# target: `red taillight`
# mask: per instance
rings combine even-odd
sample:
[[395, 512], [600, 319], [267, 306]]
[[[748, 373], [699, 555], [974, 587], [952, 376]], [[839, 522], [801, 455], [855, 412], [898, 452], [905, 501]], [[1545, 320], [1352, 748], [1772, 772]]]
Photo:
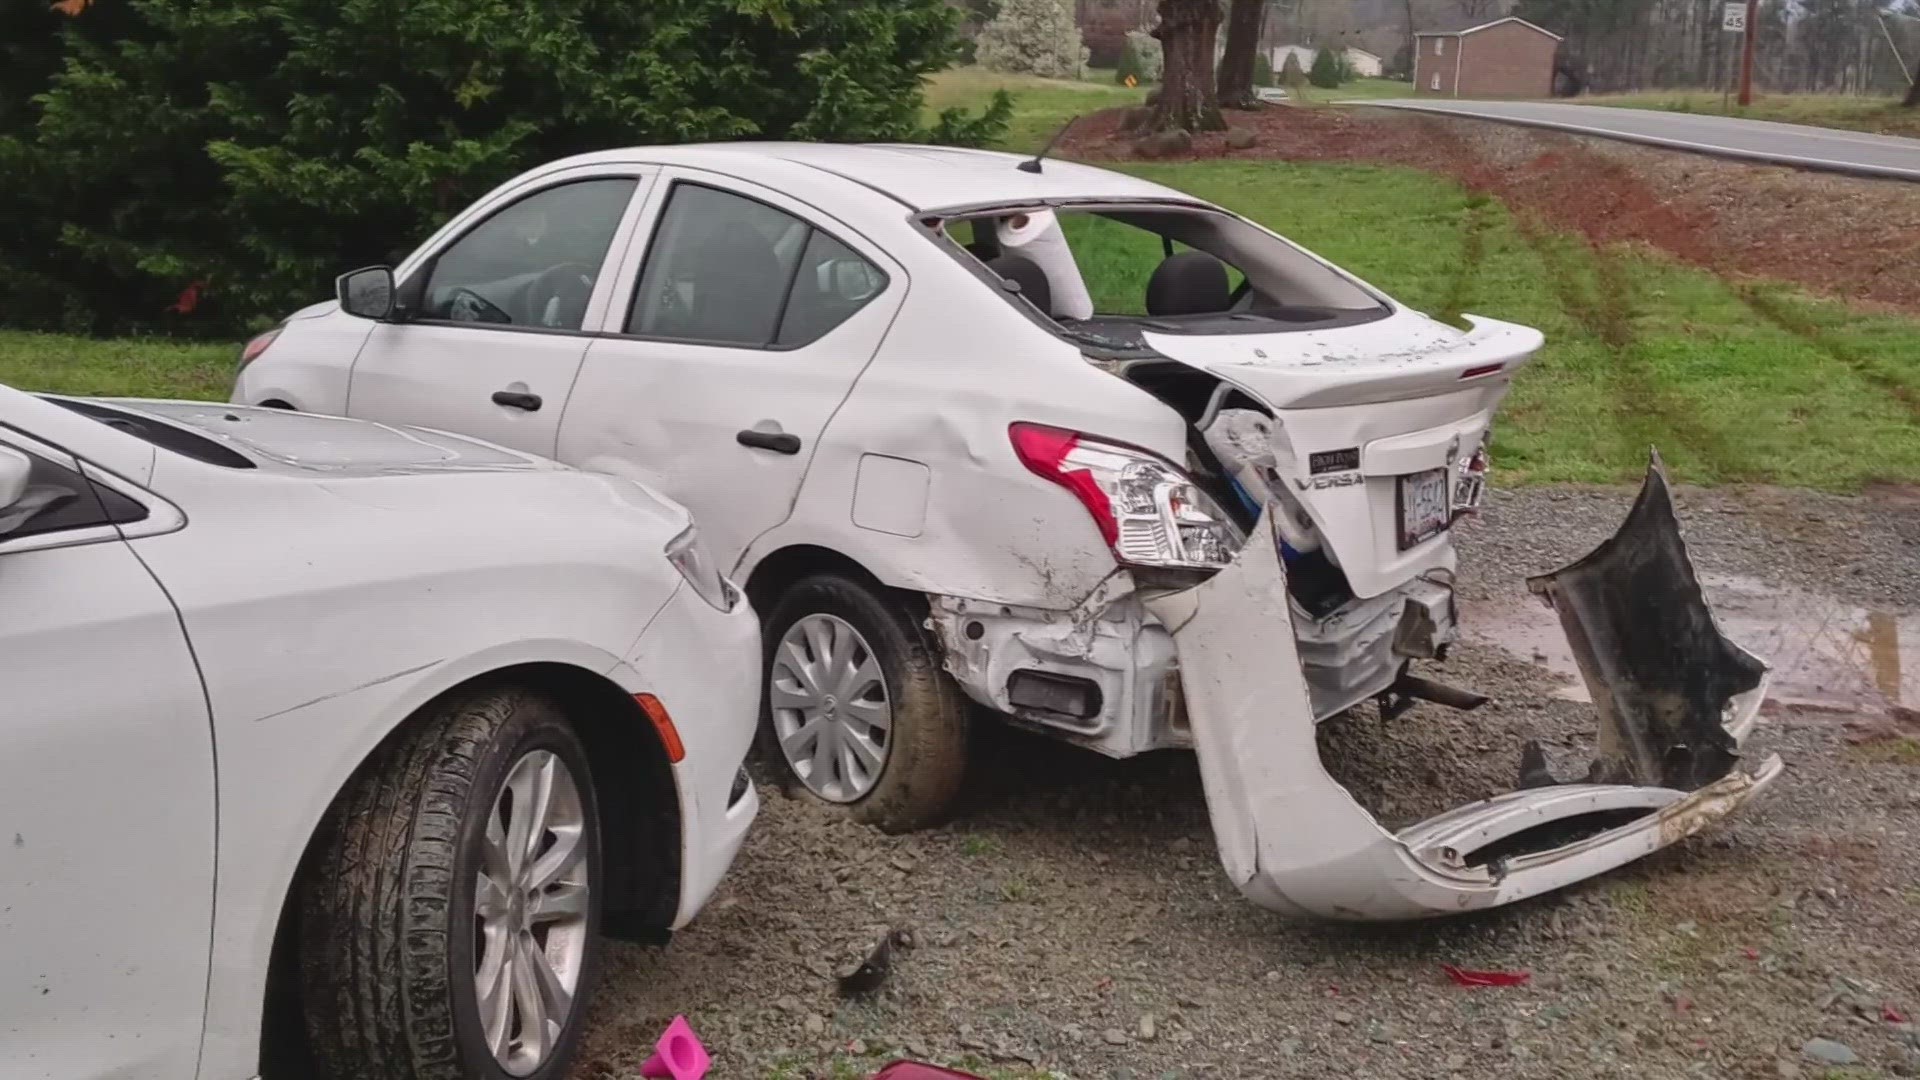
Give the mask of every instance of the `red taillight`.
[[1463, 381], [1497, 373], [1504, 369], [1504, 364], [1497, 363], [1469, 368], [1463, 371], [1459, 377]]
[[240, 357], [240, 366], [244, 367], [263, 354], [270, 345], [274, 342], [283, 328], [277, 326], [248, 340], [243, 347]]
[[1080, 436], [1076, 432], [1030, 423], [1013, 423], [1009, 429], [1009, 436], [1018, 457], [1030, 471], [1069, 490], [1080, 500], [1094, 520], [1106, 542], [1111, 545], [1117, 541], [1120, 529], [1110, 501], [1089, 470], [1066, 465], [1066, 459], [1079, 444]]

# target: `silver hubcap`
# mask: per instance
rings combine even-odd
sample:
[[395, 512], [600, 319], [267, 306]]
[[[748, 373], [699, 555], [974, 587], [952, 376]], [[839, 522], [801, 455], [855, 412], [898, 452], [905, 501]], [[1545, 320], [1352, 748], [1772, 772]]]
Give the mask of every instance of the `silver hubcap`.
[[846, 621], [828, 614], [813, 614], [800, 619], [783, 635], [769, 671], [771, 713], [781, 750], [791, 769], [814, 794], [835, 802], [854, 802], [871, 790], [881, 775], [889, 753], [892, 715], [887, 691], [878, 660], [860, 634]]
[[567, 766], [553, 753], [537, 749], [517, 760], [494, 798], [488, 819], [475, 898], [476, 958], [474, 981], [482, 1027], [490, 1050], [507, 1073], [526, 1076], [548, 1059], [571, 1014], [586, 951], [589, 878], [582, 798]]

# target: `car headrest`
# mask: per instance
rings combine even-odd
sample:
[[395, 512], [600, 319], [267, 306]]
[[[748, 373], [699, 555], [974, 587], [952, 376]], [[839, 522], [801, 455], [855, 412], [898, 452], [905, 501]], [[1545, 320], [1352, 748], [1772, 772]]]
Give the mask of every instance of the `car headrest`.
[[1232, 303], [1227, 268], [1220, 260], [1205, 252], [1187, 251], [1165, 258], [1150, 277], [1146, 292], [1146, 309], [1149, 315], [1158, 317], [1202, 314], [1228, 311]]
[[1020, 255], [1004, 254], [987, 262], [986, 267], [1002, 278], [1018, 285], [1023, 296], [1043, 313], [1051, 315], [1051, 284], [1045, 272], [1033, 261]]

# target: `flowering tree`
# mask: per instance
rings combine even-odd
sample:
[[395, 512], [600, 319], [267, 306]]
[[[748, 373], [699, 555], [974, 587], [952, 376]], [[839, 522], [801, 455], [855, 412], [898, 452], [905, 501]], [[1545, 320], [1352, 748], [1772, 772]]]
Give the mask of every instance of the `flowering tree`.
[[1061, 78], [1076, 78], [1089, 57], [1075, 21], [1072, 0], [1003, 0], [996, 16], [983, 27], [976, 41], [978, 63], [992, 70]]

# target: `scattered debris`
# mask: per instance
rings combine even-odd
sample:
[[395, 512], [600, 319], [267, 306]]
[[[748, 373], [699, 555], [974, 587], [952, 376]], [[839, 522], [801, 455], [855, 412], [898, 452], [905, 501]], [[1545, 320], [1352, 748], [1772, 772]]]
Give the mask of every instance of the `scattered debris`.
[[1524, 971], [1472, 970], [1459, 968], [1449, 964], [1442, 964], [1441, 968], [1453, 982], [1460, 986], [1473, 987], [1507, 987], [1523, 985], [1530, 981], [1532, 973]]
[[849, 996], [871, 993], [879, 989], [890, 975], [893, 955], [896, 948], [905, 949], [913, 947], [910, 932], [900, 928], [895, 928], [888, 931], [860, 965], [838, 976], [838, 987], [841, 994]]
[[1802, 1053], [1810, 1059], [1827, 1065], [1844, 1066], [1857, 1063], [1859, 1059], [1855, 1051], [1844, 1043], [1820, 1037], [1815, 1037], [1807, 1041], [1802, 1048]]
[[1126, 1045], [1129, 1041], [1126, 1033], [1119, 1028], [1108, 1028], [1103, 1033], [1103, 1040], [1110, 1045], [1121, 1046]]

